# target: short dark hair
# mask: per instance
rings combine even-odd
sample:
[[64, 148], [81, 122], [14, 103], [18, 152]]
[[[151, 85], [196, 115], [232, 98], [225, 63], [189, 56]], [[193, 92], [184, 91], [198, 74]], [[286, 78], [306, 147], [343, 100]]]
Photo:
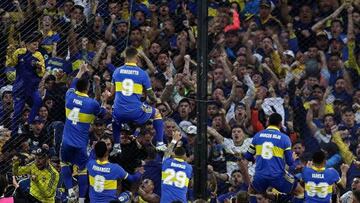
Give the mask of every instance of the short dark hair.
[[312, 160], [314, 164], [322, 164], [326, 159], [326, 154], [322, 151], [318, 151], [314, 153], [312, 157]]
[[185, 155], [186, 153], [186, 152], [185, 148], [181, 147], [176, 147], [174, 150], [175, 157], [176, 156], [180, 157]]
[[180, 100], [179, 105], [180, 107], [180, 104], [184, 103], [188, 103], [190, 106], [190, 102], [188, 98], [184, 98]]
[[113, 147], [114, 143], [113, 138], [111, 135], [105, 134], [102, 136], [101, 136], [100, 140], [104, 140], [109, 139], [111, 142]]
[[95, 145], [95, 152], [96, 158], [103, 158], [105, 155], [107, 151], [106, 143], [103, 141], [98, 141]]
[[125, 52], [125, 55], [127, 59], [131, 59], [135, 57], [136, 55], [137, 57], [138, 51], [135, 49], [137, 48], [132, 47], [128, 47]]
[[349, 112], [354, 113], [353, 109], [350, 107], [346, 107], [342, 112], [342, 114], [348, 113]]
[[282, 116], [281, 115], [277, 113], [274, 113], [270, 115], [269, 120], [269, 125], [273, 125], [277, 126], [281, 124], [282, 120]]
[[72, 11], [76, 10], [74, 9], [79, 9], [83, 14], [84, 10], [84, 7], [80, 5], [75, 5], [74, 7], [73, 5]]
[[89, 82], [87, 78], [83, 77], [82, 76], [79, 80], [78, 78], [78, 81], [76, 85], [76, 89], [81, 92], [87, 91], [89, 86]]

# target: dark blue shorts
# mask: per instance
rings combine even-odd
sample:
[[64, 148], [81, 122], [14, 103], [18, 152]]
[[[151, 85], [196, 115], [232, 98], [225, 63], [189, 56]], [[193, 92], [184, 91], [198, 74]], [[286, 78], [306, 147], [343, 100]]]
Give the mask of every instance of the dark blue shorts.
[[72, 164], [78, 166], [80, 170], [86, 169], [85, 168], [88, 161], [87, 148], [79, 148], [68, 145], [64, 143], [61, 144], [60, 154], [61, 162], [66, 163]]
[[143, 104], [140, 108], [130, 113], [126, 113], [121, 111], [122, 110], [117, 110], [116, 113], [114, 108], [113, 112], [113, 116], [114, 120], [120, 123], [122, 123], [135, 122], [135, 123], [140, 125], [146, 123], [149, 119], [154, 118], [156, 110], [155, 109], [155, 108], [149, 105], [145, 104]]
[[252, 186], [258, 194], [259, 193], [265, 193], [266, 191], [269, 187], [275, 188], [279, 192], [288, 194], [292, 192], [295, 188], [297, 186], [297, 182], [294, 177], [290, 173], [286, 172], [285, 174], [281, 175], [278, 177], [265, 177], [260, 175], [256, 175], [253, 177]]

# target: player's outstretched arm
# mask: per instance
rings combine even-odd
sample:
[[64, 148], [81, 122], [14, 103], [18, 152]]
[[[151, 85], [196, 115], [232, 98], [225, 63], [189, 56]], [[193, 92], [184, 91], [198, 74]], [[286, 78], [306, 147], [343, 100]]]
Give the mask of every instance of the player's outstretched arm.
[[161, 103], [160, 99], [156, 97], [156, 96], [153, 90], [151, 89], [149, 89], [146, 91], [149, 98], [152, 103]]
[[339, 182], [338, 181], [337, 185], [344, 189], [345, 187], [346, 189], [347, 179], [347, 172], [349, 169], [349, 165], [345, 164], [342, 164], [340, 168], [341, 170], [341, 178]]
[[180, 141], [182, 137], [180, 131], [176, 130], [177, 131], [173, 132], [173, 136], [172, 136], [173, 138], [171, 142], [172, 143], [169, 143], [168, 147], [164, 154], [163, 160], [164, 160], [170, 157], [172, 152], [173, 152], [173, 150], [178, 141]]
[[70, 90], [74, 90], [76, 89], [76, 85], [79, 78], [80, 79], [83, 75], [85, 73], [88, 71], [87, 64], [85, 63], [81, 65], [77, 74], [73, 80], [70, 86]]
[[291, 149], [286, 149], [284, 153], [284, 156], [286, 164], [290, 167], [293, 167], [294, 164], [293, 153]]

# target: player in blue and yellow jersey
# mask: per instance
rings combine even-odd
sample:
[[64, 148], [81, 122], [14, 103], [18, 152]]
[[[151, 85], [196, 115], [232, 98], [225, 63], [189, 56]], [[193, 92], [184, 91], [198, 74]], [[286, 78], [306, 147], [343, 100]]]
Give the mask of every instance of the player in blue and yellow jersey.
[[117, 197], [118, 180], [127, 180], [130, 182], [135, 182], [141, 179], [141, 173], [137, 172], [133, 175], [128, 174], [122, 167], [117, 164], [109, 163], [108, 159], [109, 155], [109, 151], [106, 143], [102, 141], [98, 141], [95, 145], [95, 149], [96, 160], [90, 160], [87, 165], [87, 168], [89, 175], [90, 188], [89, 193], [90, 203], [107, 203], [113, 200], [117, 199], [122, 203], [121, 195]]
[[[79, 169], [79, 202], [84, 202], [88, 186], [87, 179], [87, 174], [85, 168], [88, 161], [87, 148], [89, 140], [89, 131], [90, 125], [97, 116], [103, 116], [105, 113], [105, 108], [101, 107], [96, 100], [88, 97], [87, 93], [90, 86], [87, 78], [81, 76], [87, 71], [87, 64], [82, 64], [78, 73], [73, 81], [69, 90], [67, 91], [65, 100], [66, 118], [63, 135], [63, 138], [60, 151], [62, 166], [61, 172], [64, 178], [65, 187], [68, 191], [70, 199], [75, 199], [75, 193], [73, 189], [72, 180], [71, 165], [76, 165]], [[103, 107], [107, 99], [105, 94], [103, 98]]]
[[305, 184], [305, 203], [328, 203], [332, 202], [332, 193], [334, 185], [335, 184], [344, 188], [346, 185], [346, 176], [349, 166], [345, 164], [341, 165], [341, 170], [342, 174], [341, 178], [336, 170], [332, 168], [325, 168], [326, 160], [326, 155], [322, 150], [313, 154], [312, 162], [312, 166], [306, 167], [303, 170], [302, 175], [302, 179]]
[[292, 157], [291, 144], [290, 138], [285, 134], [279, 131], [282, 125], [282, 116], [274, 112], [269, 118], [267, 129], [259, 132], [253, 137], [252, 143], [249, 148], [247, 153], [245, 154], [245, 158], [250, 161], [255, 161], [256, 163], [255, 173], [249, 191], [250, 194], [263, 193], [270, 187], [274, 188], [279, 192], [288, 194], [293, 193], [298, 199], [302, 198], [304, 191], [302, 187], [295, 181], [294, 177], [285, 170], [285, 164], [292, 166], [294, 162]]
[[29, 36], [25, 38], [26, 48], [21, 48], [16, 50], [11, 57], [7, 62], [6, 67], [14, 67], [16, 70], [16, 78], [13, 87], [14, 111], [14, 115], [12, 119], [12, 133], [15, 134], [18, 130], [19, 123], [26, 103], [31, 106], [31, 111], [28, 120], [28, 124], [32, 124], [32, 123], [40, 108], [42, 104], [42, 101], [38, 90], [40, 82], [45, 72], [45, 63], [43, 55], [38, 51], [39, 42], [41, 38], [41, 33], [35, 32]]
[[185, 161], [186, 155], [186, 150], [182, 147], [176, 147], [174, 151], [174, 158], [168, 158], [163, 161], [162, 171], [161, 184], [161, 198], [160, 203], [166, 203], [176, 201], [180, 201], [186, 203], [187, 201], [187, 194], [189, 182], [192, 176], [192, 166]]
[[157, 144], [156, 148], [161, 151], [167, 150], [163, 140], [163, 130], [164, 132], [163, 121], [160, 112], [156, 109], [142, 102], [141, 97], [144, 90], [152, 102], [161, 102], [156, 97], [151, 87], [150, 79], [147, 73], [136, 65], [138, 51], [134, 48], [130, 47], [126, 49], [126, 61], [125, 65], [115, 70], [113, 74], [113, 80], [115, 99], [113, 107], [113, 128], [114, 144], [115, 142], [113, 153], [121, 153], [120, 144], [120, 129], [121, 123], [132, 122], [139, 124], [143, 124], [150, 119], [153, 119], [153, 125], [156, 131], [156, 138]]

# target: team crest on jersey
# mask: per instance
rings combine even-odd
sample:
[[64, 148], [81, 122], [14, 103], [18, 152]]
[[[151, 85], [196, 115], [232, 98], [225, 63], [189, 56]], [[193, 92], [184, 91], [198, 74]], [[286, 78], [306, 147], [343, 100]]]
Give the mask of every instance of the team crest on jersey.
[[143, 104], [141, 108], [142, 108], [142, 110], [146, 113], [151, 113], [152, 111], [152, 107], [147, 105]]

